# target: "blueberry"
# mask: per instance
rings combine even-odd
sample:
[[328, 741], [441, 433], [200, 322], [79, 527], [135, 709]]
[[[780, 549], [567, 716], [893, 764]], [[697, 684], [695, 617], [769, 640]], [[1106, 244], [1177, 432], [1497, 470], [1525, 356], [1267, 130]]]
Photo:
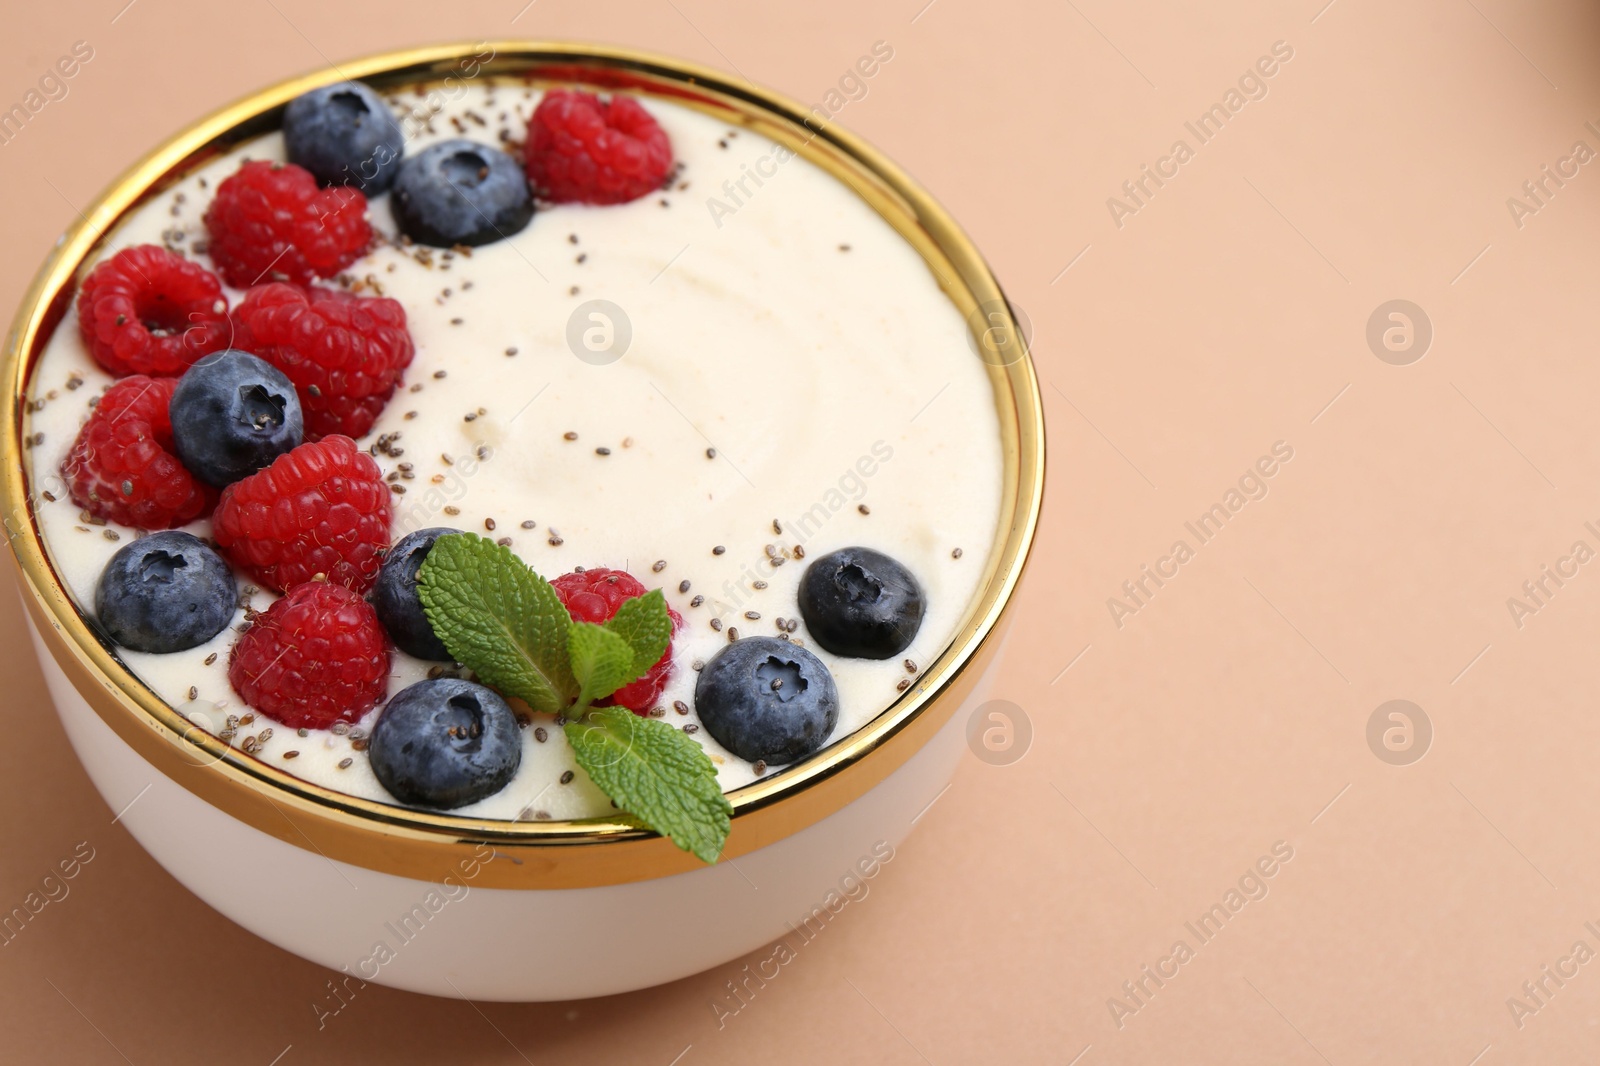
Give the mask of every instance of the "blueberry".
[[182, 375], [169, 406], [176, 452], [186, 468], [199, 479], [219, 489], [259, 470], [301, 443], [305, 432], [302, 411], [294, 386], [281, 371], [253, 355], [232, 348], [202, 357]]
[[453, 528], [435, 527], [411, 533], [395, 544], [387, 553], [369, 598], [392, 641], [403, 652], [423, 660], [452, 661], [453, 657], [432, 630], [417, 594], [417, 574], [429, 551], [438, 537], [462, 532]]
[[534, 205], [523, 168], [503, 151], [467, 140], [455, 139], [436, 144], [404, 161], [395, 180], [391, 202], [394, 217], [401, 230], [417, 242], [438, 247], [478, 246], [505, 238], [523, 229], [534, 215]]
[[891, 658], [906, 649], [917, 635], [925, 610], [925, 596], [915, 577], [901, 563], [875, 550], [848, 546], [812, 561], [802, 578], [798, 592], [798, 605], [810, 634], [822, 648], [836, 655], [874, 659]]
[[502, 697], [485, 686], [452, 677], [421, 681], [402, 690], [388, 702], [373, 729], [369, 746], [370, 764], [381, 785], [402, 803], [451, 810], [484, 799], [505, 787], [520, 766], [522, 744], [514, 712]]
[[101, 576], [95, 594], [95, 612], [106, 633], [119, 645], [137, 651], [163, 654], [187, 650], [205, 643], [228, 626], [236, 612], [239, 594], [233, 575], [222, 559], [195, 536], [179, 531], [160, 531], [141, 538], [115, 552]]
[[695, 691], [695, 706], [707, 731], [728, 750], [747, 761], [763, 760], [773, 766], [789, 763], [813, 753], [824, 744], [837, 723], [839, 703], [836, 685], [826, 666], [810, 652], [784, 640], [765, 636], [740, 639], [724, 647], [700, 672]]
[[390, 108], [372, 89], [360, 83], [344, 81], [304, 93], [289, 104], [284, 113], [282, 129], [289, 160], [311, 172], [321, 185], [351, 185], [372, 196], [388, 189], [398, 169], [404, 150], [404, 135]]

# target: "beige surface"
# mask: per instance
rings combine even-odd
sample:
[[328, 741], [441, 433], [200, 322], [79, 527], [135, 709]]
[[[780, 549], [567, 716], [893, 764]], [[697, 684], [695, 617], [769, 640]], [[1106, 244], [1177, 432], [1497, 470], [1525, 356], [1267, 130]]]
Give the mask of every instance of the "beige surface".
[[[129, 839], [78, 769], [31, 665], [8, 666], [10, 740], [0, 748], [0, 910], [18, 904], [82, 840], [95, 856], [0, 958], [0, 1058], [22, 1062], [539, 1062], [737, 1062], [1560, 1063], [1594, 1061], [1600, 1040], [1600, 964], [1584, 965], [1517, 1027], [1506, 1001], [1583, 941], [1600, 952], [1600, 794], [1594, 702], [1600, 581], [1585, 564], [1517, 628], [1506, 601], [1581, 540], [1600, 551], [1600, 444], [1593, 434], [1595, 233], [1600, 225], [1600, 179], [1588, 165], [1519, 226], [1506, 201], [1582, 141], [1600, 151], [1600, 13], [1576, 0], [1191, 4], [990, 5], [963, 0], [786, 5], [792, 15], [707, 0], [591, 5], [546, 0], [489, 4], [407, 5], [361, 22], [326, 3], [196, 5], [111, 3], [13, 6], [0, 47], [0, 99], [9, 104], [79, 39], [95, 56], [0, 154], [0, 189], [10, 210], [0, 289], [11, 304], [57, 232], [132, 157], [192, 118], [273, 79], [341, 57], [431, 39], [513, 34], [614, 40], [698, 59], [816, 102], [880, 38], [896, 54], [838, 116], [915, 172], [965, 222], [1032, 323], [1055, 434], [1046, 521], [1002, 692], [1033, 721], [1032, 750], [1010, 767], [970, 761], [862, 901], [719, 1030], [712, 1008], [740, 964], [638, 995], [565, 1005], [473, 1007], [370, 988], [317, 1029], [327, 974], [234, 928], [178, 886]], [[1436, 331], [1425, 358], [1404, 367], [1379, 360], [1364, 337], [1373, 309], [1396, 298], [1421, 305]], [[1368, 749], [1367, 719], [1392, 698], [1420, 704], [1435, 732], [1425, 759], [1391, 766]], [[1185, 129], [1280, 40], [1294, 53], [1209, 144]], [[1280, 440], [1294, 453], [1208, 544], [1185, 529]], [[1210, 943], [1186, 929], [1281, 840], [1294, 854]], [[1194, 155], [1119, 229], [1105, 201], [1180, 138]], [[1194, 954], [1120, 1029], [1106, 1003], [1181, 938]], [[1106, 601], [1184, 538], [1196, 552], [1138, 612], [1114, 622]], [[9, 663], [27, 659], [9, 587], [0, 614]]]

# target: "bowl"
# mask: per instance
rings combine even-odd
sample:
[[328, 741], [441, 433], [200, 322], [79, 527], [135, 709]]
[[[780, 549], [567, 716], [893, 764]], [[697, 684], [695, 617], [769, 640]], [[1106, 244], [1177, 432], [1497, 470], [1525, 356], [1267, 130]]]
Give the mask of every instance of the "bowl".
[[[1038, 384], [1016, 318], [985, 262], [949, 216], [889, 160], [803, 105], [689, 63], [625, 49], [558, 43], [497, 40], [386, 53], [280, 83], [217, 112], [170, 139], [121, 176], [61, 239], [29, 289], [5, 343], [3, 375], [8, 400], [0, 417], [0, 497], [39, 660], [72, 747], [119, 822], [179, 881], [224, 915], [270, 942], [347, 975], [340, 980], [478, 1000], [562, 1000], [617, 993], [676, 979], [739, 957], [786, 935], [806, 941], [861, 893], [947, 786], [964, 749], [967, 721], [997, 672], [1011, 604], [1038, 522], [1043, 487], [1044, 435]], [[31, 369], [74, 297], [83, 266], [124, 216], [199, 163], [278, 126], [287, 103], [310, 88], [349, 77], [383, 88], [485, 75], [667, 99], [780, 142], [846, 183], [922, 256], [966, 320], [994, 390], [1004, 453], [1001, 517], [977, 594], [952, 640], [889, 709], [815, 755], [729, 794], [735, 812], [723, 860], [707, 867], [657, 835], [620, 820], [496, 822], [391, 806], [314, 786], [220, 741], [166, 704], [136, 678], [76, 608], [45, 551], [32, 503], [47, 487], [30, 483], [25, 453], [23, 401]]]

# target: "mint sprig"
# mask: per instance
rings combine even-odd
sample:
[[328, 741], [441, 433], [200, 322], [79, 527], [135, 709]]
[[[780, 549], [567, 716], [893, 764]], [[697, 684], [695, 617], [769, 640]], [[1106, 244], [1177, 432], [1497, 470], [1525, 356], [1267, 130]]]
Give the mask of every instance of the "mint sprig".
[[672, 624], [660, 589], [625, 602], [605, 625], [573, 622], [551, 585], [506, 548], [471, 533], [444, 535], [434, 542], [418, 574], [418, 593], [430, 626], [450, 653], [484, 683], [525, 702], [533, 711], [559, 715], [579, 766], [624, 811], [709, 864], [717, 860], [729, 831], [732, 809], [717, 783], [715, 766], [696, 742], [666, 723], [638, 717], [626, 708], [593, 705], [643, 675], [661, 658], [671, 640]]
[[532, 573], [509, 549], [471, 534], [440, 536], [430, 549], [418, 574], [418, 593], [431, 627], [454, 658], [470, 668], [485, 684], [523, 700], [534, 712], [564, 713], [577, 691], [566, 647], [571, 618], [552, 587]]
[[576, 706], [587, 708], [595, 701], [609, 695], [639, 676], [633, 669], [633, 653], [626, 639], [601, 625], [586, 623], [572, 623], [568, 632], [567, 646], [572, 672], [579, 685]]

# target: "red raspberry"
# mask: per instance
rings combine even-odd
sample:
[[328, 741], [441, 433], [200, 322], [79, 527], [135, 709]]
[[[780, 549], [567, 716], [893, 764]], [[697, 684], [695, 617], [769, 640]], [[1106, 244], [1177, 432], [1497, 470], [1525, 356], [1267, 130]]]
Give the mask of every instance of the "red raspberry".
[[340, 585], [315, 581], [296, 586], [257, 617], [231, 649], [228, 670], [229, 683], [250, 707], [287, 727], [327, 728], [338, 721], [355, 722], [385, 696], [390, 665], [390, 650], [375, 610], [361, 596]]
[[[644, 585], [625, 571], [598, 568], [571, 573], [555, 578], [551, 583], [561, 601], [575, 621], [599, 624], [610, 620], [625, 601], [644, 595], [647, 591]], [[656, 664], [642, 677], [619, 689], [609, 697], [596, 701], [600, 705], [621, 705], [644, 717], [655, 704], [673, 672], [671, 641]], [[684, 624], [680, 614], [668, 606], [673, 633], [677, 633]]]
[[376, 462], [347, 437], [335, 435], [298, 447], [274, 460], [270, 466], [224, 488], [214, 516], [214, 535], [225, 557], [269, 588], [283, 592], [324, 574], [328, 582], [364, 592], [375, 578], [390, 540], [391, 509], [389, 492]]
[[124, 249], [98, 264], [83, 282], [78, 301], [80, 331], [95, 362], [113, 374], [179, 375], [201, 356], [227, 348], [231, 337], [226, 300], [217, 277], [202, 267], [156, 245], [140, 245]]
[[60, 469], [73, 501], [97, 517], [142, 529], [165, 529], [184, 525], [208, 513], [217, 496], [214, 491], [191, 476], [174, 453], [171, 424], [168, 409], [178, 379], [136, 375], [121, 379], [105, 392], [78, 435]]
[[316, 277], [332, 277], [365, 253], [372, 240], [365, 195], [344, 185], [320, 190], [311, 173], [294, 164], [252, 161], [220, 183], [203, 219], [210, 235], [210, 254], [224, 280], [238, 289], [268, 281], [284, 279], [307, 285]]
[[559, 89], [546, 92], [530, 120], [525, 145], [526, 168], [535, 190], [548, 201], [611, 204], [628, 202], [660, 188], [673, 166], [672, 147], [664, 130], [634, 98], [618, 95], [605, 102], [592, 93]]
[[402, 305], [393, 299], [360, 297], [332, 289], [275, 283], [252, 289], [233, 314], [238, 328], [235, 345], [274, 365], [288, 376], [299, 392], [309, 439], [337, 433], [357, 438], [368, 433], [415, 353]]

